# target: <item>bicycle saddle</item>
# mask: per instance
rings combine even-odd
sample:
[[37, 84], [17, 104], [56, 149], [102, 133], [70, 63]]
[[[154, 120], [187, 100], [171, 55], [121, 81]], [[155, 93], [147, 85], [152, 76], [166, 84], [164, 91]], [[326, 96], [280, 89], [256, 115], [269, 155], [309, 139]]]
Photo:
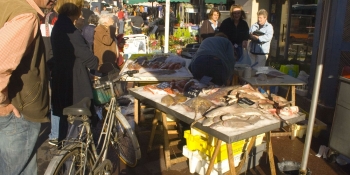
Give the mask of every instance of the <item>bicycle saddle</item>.
[[91, 104], [91, 99], [87, 97], [85, 97], [79, 102], [71, 106], [67, 107], [63, 109], [63, 115], [73, 115], [77, 116], [78, 115], [82, 115], [91, 116], [90, 106]]

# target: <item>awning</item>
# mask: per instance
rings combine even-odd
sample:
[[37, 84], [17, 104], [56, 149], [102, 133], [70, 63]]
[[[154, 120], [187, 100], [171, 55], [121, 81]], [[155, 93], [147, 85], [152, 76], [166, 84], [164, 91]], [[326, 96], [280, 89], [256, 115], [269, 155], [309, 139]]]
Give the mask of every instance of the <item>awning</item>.
[[[190, 0], [170, 0], [170, 2], [179, 2], [190, 3]], [[156, 2], [165, 2], [165, 0], [159, 0]]]
[[129, 3], [131, 5], [141, 3], [148, 2], [148, 0], [128, 0], [126, 1], [128, 5]]
[[[207, 4], [218, 4], [222, 3], [225, 4], [223, 0], [204, 0], [204, 3]], [[226, 2], [226, 1], [225, 0], [225, 2]]]

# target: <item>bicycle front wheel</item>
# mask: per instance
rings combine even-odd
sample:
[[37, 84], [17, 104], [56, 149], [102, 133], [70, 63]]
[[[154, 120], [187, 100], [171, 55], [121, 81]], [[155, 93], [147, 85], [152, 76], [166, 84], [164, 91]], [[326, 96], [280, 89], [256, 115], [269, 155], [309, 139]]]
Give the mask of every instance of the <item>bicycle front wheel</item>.
[[139, 145], [137, 138], [132, 129], [130, 125], [123, 115], [117, 110], [116, 111], [116, 121], [113, 130], [113, 136], [112, 145], [116, 150], [118, 155], [122, 162], [131, 167], [132, 167], [136, 166], [137, 162], [137, 160], [141, 158], [141, 153]]
[[82, 175], [89, 174], [89, 172], [92, 172], [92, 169], [94, 162], [93, 154], [88, 150], [86, 155], [83, 151], [81, 146], [73, 145], [69, 145], [65, 147], [64, 147], [60, 153], [52, 158], [48, 167], [45, 172], [45, 175]]

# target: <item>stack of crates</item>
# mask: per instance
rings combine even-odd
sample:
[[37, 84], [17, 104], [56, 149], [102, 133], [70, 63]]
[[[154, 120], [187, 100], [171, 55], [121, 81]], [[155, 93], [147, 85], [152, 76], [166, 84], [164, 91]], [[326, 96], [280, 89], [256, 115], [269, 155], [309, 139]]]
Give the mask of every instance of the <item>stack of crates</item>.
[[[196, 128], [191, 128], [191, 130], [186, 130], [184, 133], [184, 137], [186, 140], [186, 144], [183, 148], [183, 155], [189, 159], [189, 167], [191, 173], [205, 174], [205, 172], [209, 165], [209, 160], [211, 159], [215, 149], [215, 145], [218, 139]], [[220, 174], [226, 171], [228, 171], [229, 167], [228, 161], [227, 146], [225, 142], [222, 142], [220, 149], [216, 158], [214, 161], [214, 169], [211, 174], [213, 175]], [[240, 140], [232, 143], [232, 150], [234, 157], [234, 166], [237, 167], [241, 160], [244, 152], [251, 139]], [[261, 134], [256, 137], [255, 146], [257, 146], [261, 144], [265, 134]]]

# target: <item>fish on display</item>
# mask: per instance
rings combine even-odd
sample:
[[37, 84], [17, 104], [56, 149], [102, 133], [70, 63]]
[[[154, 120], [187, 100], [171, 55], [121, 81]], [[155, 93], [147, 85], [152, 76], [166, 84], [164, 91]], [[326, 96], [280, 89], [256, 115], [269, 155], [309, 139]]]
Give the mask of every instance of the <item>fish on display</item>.
[[279, 107], [283, 107], [288, 106], [291, 104], [291, 101], [289, 101], [282, 97], [274, 94], [271, 94], [271, 97], [274, 102], [278, 104]]
[[215, 123], [223, 121], [222, 120], [220, 116], [216, 116], [218, 117], [210, 118], [205, 118], [202, 123], [203, 126], [210, 126]]
[[168, 75], [176, 73], [176, 72], [175, 70], [163, 69], [157, 69], [155, 70], [151, 70], [139, 73], [140, 74], [149, 73], [157, 75]]
[[190, 111], [194, 111], [195, 113], [195, 118], [193, 119], [197, 119], [196, 118], [197, 113], [203, 114], [214, 105], [212, 102], [205, 98], [201, 97], [196, 97], [189, 100], [184, 103], [183, 104], [186, 110]]
[[179, 93], [177, 94], [176, 95], [174, 98], [177, 103], [182, 103], [186, 101], [187, 99], [187, 97]]
[[233, 91], [233, 89], [241, 87], [242, 86], [232, 86], [228, 87], [223, 87], [221, 88], [215, 92], [205, 97], [206, 98], [212, 101], [216, 102], [220, 102], [225, 100], [225, 98], [232, 89]]
[[244, 108], [240, 106], [237, 104], [232, 104], [234, 105], [219, 107], [214, 109], [205, 114], [206, 117], [211, 117], [222, 116], [228, 114], [232, 114], [241, 116], [256, 115], [261, 115], [261, 111], [257, 109], [253, 108]]
[[167, 95], [161, 98], [161, 103], [165, 104], [167, 106], [175, 105], [176, 103], [175, 99], [170, 95]]
[[215, 123], [210, 126], [210, 127], [214, 129], [220, 127], [240, 128], [251, 125], [253, 125], [262, 119], [258, 116], [253, 115], [245, 118], [234, 118]]

